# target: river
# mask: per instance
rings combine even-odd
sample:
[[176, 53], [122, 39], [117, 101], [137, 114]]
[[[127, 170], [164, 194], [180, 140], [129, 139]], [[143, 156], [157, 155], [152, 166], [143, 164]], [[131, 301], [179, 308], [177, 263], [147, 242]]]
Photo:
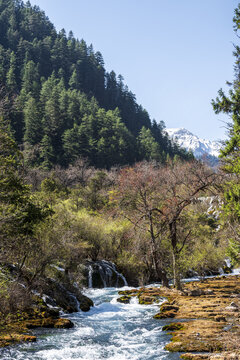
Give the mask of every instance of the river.
[[156, 320], [152, 318], [154, 314], [158, 312], [159, 305], [139, 305], [137, 299], [133, 298], [130, 304], [121, 304], [116, 301], [119, 289], [113, 288], [106, 288], [102, 289], [91, 289], [86, 291], [86, 295], [93, 299], [95, 305], [88, 313], [80, 312], [66, 316], [74, 322], [75, 327], [67, 330], [41, 329], [34, 331], [38, 339], [36, 343], [23, 344], [3, 349], [0, 353], [0, 358], [5, 360], [9, 359], [20, 360], [68, 360], [72, 359], [93, 360], [100, 360], [104, 359], [113, 360], [157, 360], [161, 359], [170, 360], [180, 359], [180, 354], [167, 353], [164, 349], [165, 344], [169, 342], [170, 336], [163, 332], [162, 327], [170, 320]]

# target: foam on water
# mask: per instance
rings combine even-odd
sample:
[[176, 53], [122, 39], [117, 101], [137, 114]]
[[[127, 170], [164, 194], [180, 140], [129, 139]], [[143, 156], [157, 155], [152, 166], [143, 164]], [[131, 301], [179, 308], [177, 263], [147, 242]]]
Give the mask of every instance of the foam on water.
[[140, 360], [179, 359], [179, 354], [170, 354], [164, 350], [165, 344], [169, 341], [169, 337], [166, 333], [162, 331], [162, 326], [166, 323], [165, 320], [155, 320], [151, 317], [158, 311], [159, 305], [139, 305], [136, 299], [132, 299], [130, 304], [121, 304], [116, 301], [118, 296], [117, 289], [111, 288], [86, 291], [88, 296], [93, 299], [96, 305], [87, 313], [81, 312], [75, 313], [68, 317], [74, 322], [75, 326], [73, 329], [64, 330], [42, 329], [37, 331], [38, 341], [33, 344], [26, 344], [2, 351], [2, 358], [0, 352], [0, 358], [6, 359], [23, 360], [70, 360], [74, 359], [93, 360], [101, 360], [105, 359], [110, 360]]

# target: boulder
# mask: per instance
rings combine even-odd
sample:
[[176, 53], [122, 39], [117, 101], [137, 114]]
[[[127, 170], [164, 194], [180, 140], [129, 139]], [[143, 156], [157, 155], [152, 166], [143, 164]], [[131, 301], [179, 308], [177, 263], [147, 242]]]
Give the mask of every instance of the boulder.
[[187, 295], [190, 296], [195, 296], [193, 297], [197, 296], [200, 296], [205, 294], [203, 290], [198, 288], [188, 291]]
[[225, 316], [221, 315], [217, 315], [216, 317], [215, 315], [215, 319], [214, 317], [215, 321], [220, 322], [226, 322], [226, 320]]
[[62, 328], [66, 329], [74, 327], [74, 325], [72, 321], [68, 319], [62, 318], [60, 318], [55, 322], [54, 327], [55, 328]]
[[127, 295], [123, 295], [125, 296], [121, 296], [121, 297], [117, 299], [117, 302], [127, 304], [129, 304], [131, 299], [131, 296]]
[[163, 326], [162, 330], [165, 331], [173, 331], [182, 330], [184, 327], [183, 323], [177, 322], [175, 323], [173, 323]]
[[171, 310], [173, 311], [167, 311], [162, 313], [162, 312], [158, 313], [152, 317], [155, 319], [161, 319], [174, 318], [176, 315], [176, 311]]
[[175, 305], [173, 305], [169, 303], [163, 303], [160, 308], [160, 309], [162, 312], [173, 311], [171, 310], [175, 311], [178, 311], [179, 309], [179, 307]]
[[72, 321], [68, 319], [62, 318], [57, 319], [49, 318], [45, 318], [41, 319], [38, 319], [30, 320], [25, 323], [26, 328], [28, 329], [32, 329], [40, 327], [51, 328], [72, 328], [74, 325]]
[[41, 289], [48, 297], [52, 299], [57, 306], [61, 308], [66, 312], [70, 313], [79, 311], [80, 310], [85, 311], [89, 311], [94, 302], [86, 296], [82, 294], [80, 290], [76, 287], [69, 283], [63, 284], [58, 282], [53, 279], [47, 278], [44, 282], [44, 279], [41, 284]]

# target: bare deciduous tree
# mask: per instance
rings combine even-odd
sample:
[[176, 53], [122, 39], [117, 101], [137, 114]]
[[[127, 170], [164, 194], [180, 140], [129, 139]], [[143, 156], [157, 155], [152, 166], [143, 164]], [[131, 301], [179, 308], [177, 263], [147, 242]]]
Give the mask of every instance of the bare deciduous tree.
[[133, 223], [135, 227], [147, 229], [150, 235], [152, 259], [155, 271], [164, 283], [167, 284], [166, 273], [164, 262], [164, 250], [162, 247], [162, 241], [164, 237], [168, 238], [171, 247], [174, 283], [175, 287], [181, 289], [179, 266], [179, 257], [186, 243], [191, 240], [191, 229], [184, 229], [181, 224], [185, 209], [202, 193], [210, 188], [216, 180], [217, 174], [197, 161], [187, 162], [180, 162], [175, 163], [170, 163], [166, 166], [155, 166], [151, 164], [144, 163], [135, 165], [135, 167], [122, 170], [119, 182], [119, 190], [121, 207], [126, 211], [128, 219]]

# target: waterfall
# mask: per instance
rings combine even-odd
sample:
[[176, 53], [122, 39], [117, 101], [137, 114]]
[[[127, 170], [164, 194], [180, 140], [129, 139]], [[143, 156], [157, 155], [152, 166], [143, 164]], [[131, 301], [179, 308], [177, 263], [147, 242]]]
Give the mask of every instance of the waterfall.
[[224, 271], [221, 266], [219, 269], [219, 274], [222, 275], [224, 274]]
[[226, 266], [230, 269], [232, 268], [232, 266], [231, 262], [229, 258], [226, 258], [225, 261]]
[[89, 265], [88, 270], [88, 287], [91, 288], [92, 288], [92, 279], [93, 269], [91, 265]]
[[91, 288], [120, 287], [125, 286], [128, 286], [127, 282], [125, 278], [122, 274], [118, 272], [115, 264], [109, 261], [103, 260], [98, 260], [100, 261], [92, 262], [88, 262], [86, 266], [88, 271], [87, 270], [88, 280], [88, 287]]

